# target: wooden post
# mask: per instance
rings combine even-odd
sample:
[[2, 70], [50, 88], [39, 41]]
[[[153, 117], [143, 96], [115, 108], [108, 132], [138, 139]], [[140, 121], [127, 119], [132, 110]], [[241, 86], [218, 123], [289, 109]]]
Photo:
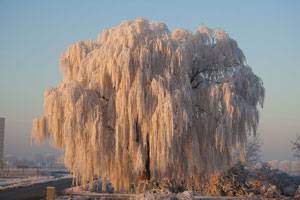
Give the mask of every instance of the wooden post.
[[46, 200], [54, 200], [55, 192], [55, 187], [47, 187], [47, 196]]

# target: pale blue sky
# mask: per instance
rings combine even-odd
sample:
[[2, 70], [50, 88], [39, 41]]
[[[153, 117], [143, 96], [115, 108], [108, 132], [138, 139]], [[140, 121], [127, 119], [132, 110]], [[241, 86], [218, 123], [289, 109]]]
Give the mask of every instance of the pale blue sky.
[[195, 31], [199, 25], [204, 24], [210, 27], [220, 27], [224, 29], [236, 40], [246, 56], [247, 62], [252, 68], [255, 73], [263, 79], [266, 90], [265, 106], [261, 111], [261, 118], [259, 130], [263, 138], [263, 159], [267, 161], [275, 159], [282, 160], [288, 159], [293, 160], [290, 141], [295, 137], [296, 132], [300, 133], [300, 11], [300, 1], [191, 1], [127, 1], [66, 1], [10, 1], [0, 0], [0, 117], [6, 117], [5, 148], [5, 154], [10, 153], [20, 158], [33, 156], [37, 153], [58, 153], [50, 149], [47, 144], [38, 147], [34, 145], [30, 147], [30, 136], [32, 120], [43, 113], [43, 94], [46, 88], [57, 85], [62, 79], [58, 66], [60, 54], [71, 44], [79, 40], [96, 39], [99, 32], [104, 28], [108, 28], [118, 25], [125, 19], [132, 20], [140, 16], [145, 17], [150, 21], [164, 21], [168, 26], [170, 30], [180, 27]]

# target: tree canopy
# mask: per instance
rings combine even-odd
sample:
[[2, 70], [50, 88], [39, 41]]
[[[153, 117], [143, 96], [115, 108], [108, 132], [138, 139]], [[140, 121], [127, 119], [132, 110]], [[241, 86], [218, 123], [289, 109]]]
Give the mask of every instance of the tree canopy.
[[212, 29], [202, 25], [193, 33], [184, 29], [176, 29], [171, 32], [164, 23], [149, 22], [141, 17], [131, 22], [125, 21], [115, 28], [105, 29], [99, 34], [98, 41], [88, 40], [74, 43], [61, 55], [60, 67], [63, 72], [63, 81], [55, 87], [49, 88], [45, 91], [44, 115], [33, 121], [32, 137], [38, 144], [45, 138], [51, 138], [52, 146], [65, 151], [65, 163], [79, 183], [92, 183], [94, 179], [110, 180], [118, 191], [128, 190], [131, 184], [140, 180], [168, 178], [184, 184], [185, 187], [199, 188], [202, 180], [213, 172], [224, 169], [231, 163], [232, 150], [238, 143], [241, 147], [244, 156], [247, 134], [255, 133], [259, 119], [258, 104], [263, 105], [264, 91], [262, 80], [252, 72], [251, 68], [245, 64], [245, 56], [235, 40], [229, 37], [228, 33], [218, 28]]

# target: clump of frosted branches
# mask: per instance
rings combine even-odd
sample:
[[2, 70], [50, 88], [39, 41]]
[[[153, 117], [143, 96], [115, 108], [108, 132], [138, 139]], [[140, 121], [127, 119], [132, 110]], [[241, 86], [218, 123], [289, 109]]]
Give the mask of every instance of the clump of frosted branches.
[[258, 103], [262, 106], [264, 97], [262, 82], [245, 63], [244, 54], [233, 39], [221, 29], [211, 29], [202, 25], [193, 33], [184, 29], [177, 29], [171, 32], [164, 23], [149, 22], [141, 17], [131, 22], [125, 21], [115, 28], [103, 30], [96, 41], [90, 40], [73, 43], [61, 56], [60, 67], [63, 72], [63, 81], [58, 86], [47, 89], [45, 93], [44, 115], [33, 121], [32, 137], [37, 144], [45, 138], [52, 138], [52, 146], [65, 151], [65, 163], [79, 183], [93, 183], [94, 178], [112, 182], [117, 191], [129, 190], [131, 184], [143, 180], [167, 178], [183, 183], [185, 187], [199, 188], [202, 180], [212, 172], [224, 169], [230, 164], [232, 151], [237, 144], [245, 148], [247, 134], [256, 130], [258, 123]]

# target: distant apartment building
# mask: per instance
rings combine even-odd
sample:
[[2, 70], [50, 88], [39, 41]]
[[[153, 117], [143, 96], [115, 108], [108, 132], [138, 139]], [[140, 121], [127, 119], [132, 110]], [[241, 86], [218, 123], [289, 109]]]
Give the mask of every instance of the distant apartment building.
[[0, 118], [0, 168], [3, 168], [3, 162], [4, 164], [3, 159], [4, 143], [4, 136], [5, 122], [5, 118]]

